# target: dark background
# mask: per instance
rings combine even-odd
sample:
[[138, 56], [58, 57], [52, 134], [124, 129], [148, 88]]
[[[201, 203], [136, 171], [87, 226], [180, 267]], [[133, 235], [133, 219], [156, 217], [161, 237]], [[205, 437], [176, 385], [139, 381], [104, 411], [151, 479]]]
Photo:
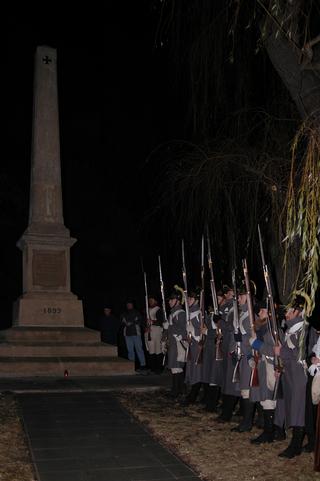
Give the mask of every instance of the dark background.
[[175, 95], [170, 78], [170, 67], [166, 50], [155, 46], [159, 16], [151, 1], [131, 2], [108, 1], [103, 9], [90, 7], [67, 12], [62, 7], [50, 12], [28, 7], [8, 12], [6, 16], [6, 57], [4, 102], [6, 123], [6, 154], [1, 162], [0, 178], [1, 266], [0, 270], [1, 288], [0, 323], [1, 329], [11, 324], [12, 303], [22, 292], [22, 257], [16, 243], [28, 225], [34, 54], [37, 45], [48, 45], [58, 49], [58, 69], [62, 177], [65, 223], [77, 241], [71, 251], [72, 291], [84, 301], [86, 324], [95, 328], [96, 319], [105, 301], [113, 304], [116, 312], [121, 311], [126, 296], [135, 297], [140, 308], [143, 304], [143, 281], [140, 263], [141, 255], [149, 278], [150, 290], [157, 290], [157, 254], [163, 255], [164, 276], [168, 283], [180, 281], [172, 266], [173, 249], [172, 238], [157, 227], [153, 187], [157, 177], [157, 165], [148, 161], [150, 153], [160, 144], [169, 139], [183, 136], [182, 100]]

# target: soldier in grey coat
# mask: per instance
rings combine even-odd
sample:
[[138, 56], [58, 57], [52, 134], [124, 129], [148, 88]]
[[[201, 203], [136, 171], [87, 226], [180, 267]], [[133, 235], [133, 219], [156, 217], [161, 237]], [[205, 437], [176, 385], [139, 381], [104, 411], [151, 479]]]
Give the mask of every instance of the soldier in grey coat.
[[218, 293], [219, 309], [221, 317], [220, 323], [223, 336], [222, 343], [222, 351], [223, 355], [222, 366], [222, 382], [221, 386], [222, 398], [222, 411], [220, 415], [217, 419], [217, 422], [225, 423], [226, 422], [230, 422], [233, 414], [234, 407], [240, 395], [239, 385], [232, 382], [235, 365], [233, 361], [236, 343], [234, 337], [234, 324], [233, 299], [234, 293], [232, 289], [224, 285], [224, 291]]
[[250, 441], [254, 444], [272, 443], [274, 439], [274, 418], [276, 403], [273, 399], [273, 395], [276, 381], [276, 375], [274, 363], [274, 349], [275, 342], [271, 333], [268, 317], [268, 311], [266, 302], [262, 302], [256, 305], [255, 311], [258, 316], [256, 323], [256, 335], [250, 338], [251, 347], [255, 350], [259, 352], [258, 373], [259, 381], [259, 400], [263, 410], [264, 428], [262, 433], [257, 437]]
[[171, 394], [173, 398], [176, 398], [183, 393], [184, 381], [184, 369], [186, 360], [187, 346], [186, 315], [181, 303], [182, 299], [182, 295], [180, 291], [176, 290], [172, 292], [169, 298], [170, 316], [169, 314], [168, 322], [163, 324], [164, 329], [167, 329], [168, 346], [167, 361], [167, 367], [171, 370], [172, 376], [172, 385]]
[[244, 288], [239, 293], [238, 299], [240, 311], [239, 326], [241, 337], [241, 342], [240, 347], [241, 351], [240, 368], [240, 379], [239, 386], [243, 410], [243, 418], [239, 425], [232, 429], [233, 431], [240, 432], [247, 432], [252, 430], [255, 403], [250, 398], [250, 387], [252, 372], [254, 368], [253, 364], [252, 349], [250, 343], [251, 333], [251, 326], [247, 303], [247, 294]]
[[292, 428], [292, 438], [289, 446], [278, 456], [290, 459], [302, 453], [302, 446], [305, 430], [305, 403], [307, 378], [304, 363], [300, 361], [300, 354], [299, 343], [304, 331], [303, 307], [304, 299], [297, 297], [291, 307], [286, 310], [286, 329], [284, 342], [282, 346], [275, 346], [274, 351], [276, 355], [280, 355], [284, 368], [282, 376], [282, 380], [285, 408], [286, 428]]
[[202, 371], [202, 381], [205, 392], [205, 399], [204, 397], [206, 411], [213, 412], [217, 409], [218, 400], [223, 380], [223, 363], [219, 360], [216, 359], [216, 348], [217, 328], [217, 324], [220, 320], [220, 316], [215, 316], [213, 311], [211, 308], [211, 312], [207, 313], [205, 319], [205, 326], [204, 330], [205, 336], [205, 342], [203, 348]]
[[186, 398], [186, 403], [191, 404], [195, 402], [201, 387], [202, 375], [202, 364], [198, 362], [201, 348], [200, 343], [202, 336], [202, 329], [201, 312], [199, 302], [201, 294], [192, 289], [188, 294], [189, 318], [189, 323], [187, 323], [187, 332], [189, 345], [186, 366], [185, 383], [191, 386], [191, 389]]

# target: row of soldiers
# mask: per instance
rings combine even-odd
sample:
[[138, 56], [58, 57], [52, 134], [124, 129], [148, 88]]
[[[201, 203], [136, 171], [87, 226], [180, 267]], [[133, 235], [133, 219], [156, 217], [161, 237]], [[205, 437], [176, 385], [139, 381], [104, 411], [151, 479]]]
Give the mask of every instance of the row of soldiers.
[[[319, 332], [306, 324], [303, 313], [305, 298], [296, 296], [292, 304], [282, 312], [277, 312], [277, 321], [280, 326], [276, 342], [270, 318], [270, 304], [254, 301], [245, 285], [236, 291], [227, 285], [217, 292], [218, 310], [210, 308], [203, 314], [201, 307], [201, 291], [192, 290], [187, 292], [175, 286], [168, 300], [170, 314], [163, 319], [164, 310], [159, 307], [156, 300], [152, 297], [145, 340], [147, 347], [158, 354], [161, 349], [165, 352], [166, 365], [172, 375], [171, 397], [184, 403], [194, 403], [202, 390], [207, 411], [216, 411], [220, 400], [221, 411], [216, 421], [220, 423], [228, 423], [232, 421], [236, 404], [240, 401], [242, 420], [233, 430], [241, 433], [251, 431], [256, 407], [263, 412], [263, 430], [259, 436], [250, 440], [255, 445], [285, 439], [289, 428], [293, 428], [289, 446], [278, 456], [291, 459], [303, 451], [313, 452], [315, 445], [316, 406], [312, 406], [311, 395], [312, 378], [307, 369], [315, 374], [320, 366], [320, 349]], [[307, 444], [303, 447], [303, 440], [307, 434]], [[253, 305], [254, 327], [251, 321]], [[302, 350], [307, 354], [301, 358]], [[185, 386], [189, 387], [185, 396]]]

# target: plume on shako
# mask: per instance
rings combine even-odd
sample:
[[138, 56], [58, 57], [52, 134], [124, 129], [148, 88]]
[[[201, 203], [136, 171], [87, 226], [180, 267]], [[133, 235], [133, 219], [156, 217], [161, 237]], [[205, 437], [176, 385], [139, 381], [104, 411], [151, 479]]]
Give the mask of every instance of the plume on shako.
[[184, 294], [183, 289], [177, 285], [174, 285], [174, 289], [171, 292], [169, 296], [169, 299], [176, 299], [180, 301], [181, 302], [183, 302], [184, 296], [183, 296]]

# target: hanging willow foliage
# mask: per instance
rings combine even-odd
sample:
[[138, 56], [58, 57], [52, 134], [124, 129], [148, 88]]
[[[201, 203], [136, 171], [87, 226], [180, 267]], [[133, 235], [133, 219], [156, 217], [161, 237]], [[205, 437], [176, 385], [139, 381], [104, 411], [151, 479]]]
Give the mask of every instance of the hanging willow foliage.
[[306, 303], [306, 315], [310, 316], [315, 306], [315, 297], [319, 284], [319, 270], [320, 248], [319, 240], [320, 234], [320, 134], [319, 119], [312, 118], [304, 122], [295, 137], [292, 147], [292, 156], [291, 171], [285, 208], [286, 218], [285, 256], [284, 263], [286, 270], [288, 266], [288, 254], [291, 247], [299, 241], [299, 268], [295, 283], [295, 291], [310, 299]]

